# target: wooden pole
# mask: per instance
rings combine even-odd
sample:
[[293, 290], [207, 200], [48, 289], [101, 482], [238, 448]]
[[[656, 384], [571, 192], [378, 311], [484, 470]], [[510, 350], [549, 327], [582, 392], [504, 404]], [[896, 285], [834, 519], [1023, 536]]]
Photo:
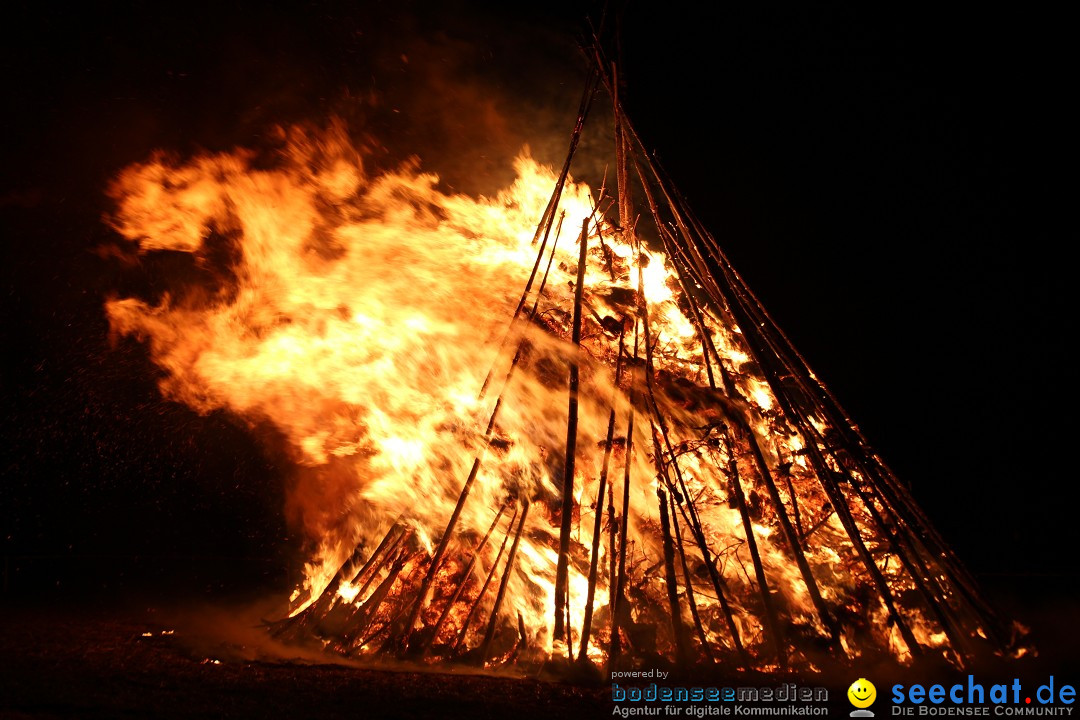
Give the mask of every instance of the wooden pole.
[[462, 575], [462, 579], [458, 584], [453, 595], [447, 602], [424, 647], [425, 652], [431, 647], [448, 617], [451, 610], [458, 600], [467, 584], [473, 570], [480, 558], [481, 554], [507, 507], [504, 502], [500, 507], [488, 530], [475, 549], [469, 564]]
[[402, 570], [412, 554], [405, 549], [401, 548], [386, 577], [382, 580], [377, 588], [358, 610], [351, 620], [351, 626], [345, 636], [345, 641], [350, 642], [365, 632], [375, 618], [376, 612], [383, 603], [397, 580]]
[[[611, 611], [611, 631], [609, 655], [609, 664], [613, 664], [620, 652], [619, 623], [619, 615], [624, 595], [626, 554], [630, 493], [635, 411], [635, 393], [638, 356], [638, 326], [635, 318], [634, 347], [634, 361], [631, 367], [631, 376], [628, 401], [629, 408], [625, 451], [622, 504], [622, 516], [619, 525], [619, 544], [617, 550], [615, 543], [614, 505], [613, 490], [611, 503], [609, 507], [612, 520], [611, 547], [612, 551], [611, 570], [612, 575], [609, 606]], [[618, 567], [616, 573], [616, 555], [618, 559]]]
[[[743, 427], [743, 432], [752, 450], [760, 474], [770, 493], [778, 520], [791, 549], [820, 618], [830, 632], [830, 639], [835, 651], [843, 653], [839, 638], [839, 627], [820, 594], [814, 577], [804, 554], [804, 550], [788, 520], [787, 514], [752, 431], [749, 427]], [[646, 156], [645, 161], [656, 178], [674, 215], [676, 222], [687, 248], [692, 252], [696, 250], [691, 233], [672, 201], [655, 166]], [[746, 333], [752, 333], [755, 328], [751, 323], [743, 322], [735, 312], [739, 307], [738, 296], [725, 293], [717, 283], [712, 286], [718, 295], [716, 301], [722, 304], [741, 327], [751, 327]], [[747, 346], [751, 354], [758, 362], [776, 395], [781, 394], [783, 390], [769, 373], [771, 367], [766, 363], [763, 354], [749, 341]], [[649, 194], [650, 204], [658, 226], [662, 226], [655, 201]], [[648, 184], [642, 176], [642, 183], [648, 195]]]
[[582, 227], [575, 293], [572, 333], [572, 352], [569, 374], [569, 393], [566, 449], [562, 495], [562, 506], [559, 555], [557, 565], [555, 588], [555, 611], [554, 636], [556, 640], [564, 638], [564, 619], [567, 596], [569, 552], [573, 509], [573, 493], [578, 416], [579, 372], [578, 354], [580, 350], [581, 328], [581, 312], [587, 253], [589, 218], [585, 218]]
[[686, 550], [681, 531], [675, 504], [674, 494], [670, 497], [672, 524], [674, 529], [676, 546], [679, 551], [685, 586], [687, 591], [687, 596], [691, 613], [706, 659], [711, 663], [715, 662], [714, 654], [705, 632], [696, 603], [692, 576], [688, 564]]
[[490, 583], [494, 576], [512, 531], [514, 522], [517, 518], [519, 508], [515, 507], [515, 511], [508, 524], [503, 540], [482, 586], [464, 619], [454, 646], [455, 653], [463, 641], [472, 618], [478, 608], [483, 597]]
[[[334, 600], [337, 596], [336, 591], [345, 577], [346, 568], [356, 565], [363, 548], [358, 545], [349, 558], [339, 568], [331, 580], [316, 599], [300, 613], [284, 621], [274, 631], [275, 636], [307, 626], [310, 622], [323, 616], [332, 607]], [[397, 542], [404, 530], [400, 517], [392, 524], [378, 545], [358, 572], [352, 575], [353, 580], [363, 577], [376, 562], [389, 544]]]
[[767, 627], [772, 638], [779, 665], [783, 668], [787, 666], [787, 655], [774, 603], [764, 570], [741, 482], [737, 459], [736, 446], [732, 440], [730, 431], [725, 429], [725, 438], [729, 455], [728, 470], [731, 477], [731, 485], [735, 492], [737, 504], [741, 517], [745, 534], [752, 559], [767, 621]]
[[[686, 668], [688, 664], [687, 660], [686, 635], [678, 599], [678, 582], [675, 574], [674, 561], [674, 551], [668, 514], [667, 496], [663, 488], [663, 483], [658, 483], [656, 492], [659, 502], [660, 519], [663, 538], [663, 549], [666, 584], [676, 649], [676, 658], [679, 668]], [[658, 446], [653, 449], [659, 457], [660, 450]], [[656, 439], [654, 431], [654, 444]]]
[[[642, 265], [638, 262], [638, 304], [642, 322], [646, 353], [645, 383], [651, 411], [661, 432], [668, 451], [672, 458], [672, 465], [683, 494], [688, 496], [679, 465], [673, 453], [666, 422], [656, 401], [653, 385], [653, 377], [654, 369], [648, 308], [648, 303], [641, 289], [644, 285]], [[695, 536], [704, 561], [709, 571], [735, 648], [745, 666], [750, 668], [750, 658], [743, 645], [725, 591], [725, 584], [715, 565], [710, 560], [708, 545], [693, 503], [689, 503], [690, 526]]]
[[588, 647], [590, 638], [597, 576], [600, 543], [602, 532], [603, 504], [606, 488], [613, 440], [616, 415], [615, 400], [619, 393], [619, 384], [621, 377], [623, 350], [625, 331], [625, 324], [620, 332], [618, 353], [616, 362], [614, 390], [605, 443], [605, 448], [595, 506], [595, 520], [593, 530], [589, 577], [584, 619], [581, 636], [581, 647], [579, 653], [579, 659], [587, 658]]
[[461, 490], [453, 512], [441, 537], [419, 589], [412, 609], [403, 629], [403, 644], [407, 645], [409, 637], [422, 610], [427, 604], [432, 584], [440, 566], [465, 504], [477, 476], [485, 451], [489, 445], [496, 419], [502, 403], [501, 395], [494, 406], [485, 434], [485, 439], [475, 458], [466, 481]]
[[[690, 241], [683, 216], [695, 227], [718, 272], [710, 273], [724, 278], [735, 302], [727, 305], [732, 310], [739, 308], [750, 316], [749, 321], [737, 321], [759, 338], [764, 347], [784, 368], [785, 377], [791, 378], [836, 432], [865, 478], [878, 489], [883, 504], [891, 509], [899, 506], [912, 526], [923, 528], [924, 533], [917, 536], [904, 524], [901, 533], [894, 533], [858, 485], [858, 479], [848, 475], [880, 532], [888, 537], [896, 554], [961, 656], [963, 644], [955, 628], [951, 628], [948, 608], [942, 601], [947, 592], [937, 581], [938, 572], [926, 569], [925, 575], [937, 589], [937, 594], [920, 580], [923, 569], [916, 544], [929, 542], [947, 569], [964, 599], [985, 620], [987, 631], [995, 634], [995, 641], [1001, 644], [997, 617], [979, 597], [970, 576], [882, 461], [870, 451], [867, 441], [831, 392], [819, 379], [720, 249], [714, 238], [702, 228], [674, 189], [668, 195], [667, 184], [657, 168], [649, 162], [690, 248], [698, 248]], [[788, 415], [806, 436], [812, 438], [817, 435], [816, 428], [801, 414], [798, 405], [789, 401], [784, 387], [761, 361], [765, 357], [750, 343], [751, 351], [766, 372], [766, 378]], [[825, 487], [831, 502], [839, 496], [846, 506], [835, 509], [849, 535], [857, 526], [846, 517], [851, 512], [842, 493]], [[887, 584], [877, 579], [880, 571], [867, 565], [867, 569], [878, 586], [887, 607], [893, 603]], [[827, 466], [817, 463], [816, 473], [823, 484], [832, 484]], [[898, 614], [893, 617], [909, 645], [914, 639]], [[862, 544], [861, 537], [851, 536], [857, 548]], [[917, 644], [911, 651], [918, 654]]]
[[497, 626], [498, 616], [508, 583], [512, 572], [517, 551], [530, 506], [530, 501], [525, 499], [518, 527], [512, 544], [509, 553], [493, 609], [491, 613], [480, 656], [481, 664], [487, 661], [491, 645]]

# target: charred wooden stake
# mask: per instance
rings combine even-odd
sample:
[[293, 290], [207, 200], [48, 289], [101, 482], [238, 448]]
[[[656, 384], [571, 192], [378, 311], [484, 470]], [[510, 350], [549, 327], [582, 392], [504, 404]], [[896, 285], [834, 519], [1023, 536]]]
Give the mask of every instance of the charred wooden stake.
[[518, 546], [527, 517], [531, 501], [525, 499], [520, 519], [513, 543], [511, 546], [499, 588], [482, 645], [482, 649], [480, 654], [481, 664], [485, 663], [488, 657], [492, 640], [496, 631], [499, 612], [514, 565]]
[[[841, 522], [871, 577], [893, 622], [896, 626], [913, 656], [921, 655], [923, 649], [918, 643], [906, 621], [897, 609], [893, 593], [864, 542], [860, 531], [845, 497], [830, 473], [827, 465], [814, 444], [810, 442], [807, 446], [811, 460], [815, 467], [816, 473], [834, 508]], [[805, 433], [807, 429], [800, 428]]]
[[[798, 500], [792, 480], [790, 468], [782, 473], [791, 501], [794, 523], [797, 534], [797, 539], [801, 547], [805, 547], [806, 541], [806, 535], [802, 523]], [[781, 458], [778, 448], [776, 451], [778, 458]]]
[[808, 540], [814, 533], [828, 522], [835, 513], [835, 511], [832, 507], [831, 502], [827, 501], [824, 508], [827, 511], [821, 519], [814, 523], [806, 533], [804, 538]]
[[787, 653], [772, 595], [766, 577], [741, 482], [738, 466], [736, 448], [729, 431], [725, 428], [724, 435], [729, 457], [728, 469], [742, 521], [745, 534], [755, 570], [755, 575], [764, 607], [769, 632], [772, 638], [778, 661], [781, 667], [785, 667], [787, 662]]
[[409, 552], [400, 552], [389, 571], [386, 577], [359, 610], [353, 625], [344, 638], [348, 642], [364, 633], [374, 619], [377, 611], [386, 598], [390, 590], [396, 582], [403, 568], [411, 556]]
[[[537, 271], [544, 254], [549, 237], [547, 232], [545, 232], [536, 260], [521, 297], [498, 349], [495, 360], [492, 364], [487, 373], [478, 394], [478, 399], [483, 399], [485, 396], [504, 349], [515, 331], [516, 323], [521, 311], [527, 300]], [[535, 314], [535, 309], [543, 289], [551, 263], [550, 258], [542, 282], [537, 293], [532, 312], [528, 318], [530, 321]], [[565, 210], [559, 217], [555, 238], [551, 251], [551, 257], [554, 257], [555, 247], [558, 241], [565, 214]], [[548, 230], [550, 230], [550, 220], [548, 220]]]
[[[634, 362], [631, 368], [631, 377], [628, 398], [629, 406], [625, 453], [622, 506], [622, 517], [619, 526], [619, 544], [617, 549], [615, 541], [614, 488], [609, 509], [612, 523], [611, 532], [611, 580], [609, 605], [611, 617], [611, 631], [609, 655], [609, 664], [613, 665], [620, 651], [619, 626], [619, 613], [624, 594], [626, 552], [633, 445], [635, 410], [636, 367], [639, 358], [638, 343], [638, 322], [635, 318], [634, 345]], [[616, 555], [618, 559], [618, 567], [616, 572]]]
[[[663, 453], [655, 424], [650, 423], [651, 432], [654, 451], [654, 460], [661, 486], [672, 490], [671, 503], [671, 523], [674, 527], [675, 544], [680, 556], [688, 602], [692, 617], [702, 645], [703, 653], [713, 663], [713, 656], [710, 645], [705, 634], [697, 609], [691, 576], [686, 558], [685, 548], [683, 544], [676, 506], [676, 498], [680, 493], [674, 486], [667, 471], [667, 466], [663, 458]], [[670, 540], [671, 533], [663, 522], [666, 511], [661, 508], [662, 528], [665, 540]], [[689, 640], [684, 636], [684, 641], [689, 649]], [[658, 486], [658, 494], [662, 491]], [[676, 462], [673, 456], [671, 462]], [[693, 502], [687, 497], [688, 502]]]
[[[675, 500], [679, 491], [673, 488], [671, 478], [667, 473], [660, 450], [660, 439], [657, 435], [657, 426], [652, 424], [652, 447], [656, 449], [657, 467], [663, 480], [663, 485], [671, 490], [671, 511], [672, 525], [675, 532], [675, 544], [683, 570], [683, 584], [686, 588], [686, 598], [689, 605], [694, 628], [698, 629], [698, 637], [701, 641], [701, 649], [710, 664], [716, 662], [713, 656], [713, 648], [705, 634], [705, 629], [701, 622], [701, 616], [698, 612], [698, 604], [693, 592], [693, 577], [690, 573], [690, 567], [686, 557], [686, 546], [683, 542], [683, 531], [679, 530], [678, 513]], [[688, 498], [688, 502], [694, 502]]]
[[478, 473], [485, 452], [490, 442], [496, 419], [501, 407], [502, 396], [496, 402], [485, 433], [485, 439], [475, 458], [468, 477], [459, 495], [457, 502], [429, 565], [428, 570], [423, 579], [412, 609], [404, 627], [402, 641], [402, 650], [406, 649], [409, 637], [421, 612], [428, 602], [431, 587], [453, 534], [462, 511]]
[[518, 514], [518, 508], [515, 506], [515, 511], [508, 524], [503, 540], [482, 586], [463, 621], [454, 645], [455, 652], [464, 640], [471, 620], [479, 605], [494, 575], [504, 552]]
[[[672, 465], [683, 496], [690, 497], [684, 481], [668, 435], [667, 425], [656, 400], [653, 385], [653, 377], [654, 369], [648, 309], [647, 301], [643, 292], [643, 269], [639, 260], [638, 267], [638, 299], [646, 350], [646, 387], [649, 407], [662, 434], [668, 453], [672, 458]], [[726, 593], [726, 584], [712, 561], [706, 538], [694, 506], [691, 501], [688, 505], [690, 525], [711, 578], [716, 593], [727, 622], [733, 644], [745, 667], [751, 667], [749, 655], [742, 643]]]
[[[617, 643], [614, 637], [617, 633], [616, 601], [618, 590], [618, 562], [617, 543], [618, 529], [620, 524], [617, 520], [615, 512], [614, 498], [615, 483], [613, 482], [609, 485], [608, 492], [609, 554], [608, 601], [609, 614], [611, 619], [611, 636], [609, 640], [609, 661]], [[629, 453], [630, 443], [629, 437], [626, 442], [626, 452]]]
[[555, 608], [554, 639], [564, 638], [564, 618], [567, 601], [568, 566], [573, 507], [573, 491], [577, 433], [577, 420], [579, 381], [579, 368], [577, 354], [580, 350], [582, 297], [587, 256], [589, 218], [585, 218], [582, 227], [575, 293], [572, 334], [573, 354], [570, 364], [566, 454], [564, 466], [563, 496], [560, 535], [560, 543], [554, 594]]
[[[411, 537], [413, 531], [409, 528], [403, 528], [402, 532], [398, 534], [395, 540], [387, 546], [382, 560], [371, 571], [367, 576], [363, 584], [357, 592], [355, 598], [364, 599], [368, 590], [373, 582], [378, 577], [379, 571], [389, 563], [393, 563], [403, 553], [399, 552], [405, 543], [407, 539]], [[356, 580], [363, 576], [363, 572]]]
[[[503, 397], [501, 393], [495, 404], [486, 429], [484, 441], [474, 460], [470, 473], [459, 495], [457, 503], [423, 581], [414, 607], [405, 626], [403, 642], [407, 643], [408, 637], [419, 615], [427, 601], [427, 596], [450, 537], [459, 518], [483, 459], [486, 450], [490, 443], [494, 427], [501, 407]], [[542, 281], [529, 314], [529, 320], [535, 317], [540, 297], [546, 284], [559, 238], [557, 231]], [[503, 393], [509, 384], [522, 353], [523, 346], [520, 342], [504, 380]]]
[[457, 603], [486, 545], [508, 505], [502, 504], [488, 530], [475, 549], [469, 564], [465, 570], [452, 596], [446, 604], [430, 636], [424, 646], [425, 653], [434, 642], [445, 623], [453, 606]]
[[615, 402], [621, 377], [623, 349], [625, 330], [625, 324], [620, 333], [615, 373], [615, 384], [605, 443], [605, 447], [595, 506], [595, 519], [593, 531], [588, 587], [582, 631], [579, 658], [586, 659], [591, 632], [591, 626], [596, 585], [600, 543], [602, 531], [603, 506], [613, 440], [616, 414]]
[[802, 545], [788, 517], [786, 509], [758, 443], [756, 436], [751, 428], [744, 426], [738, 429], [749, 446], [759, 477], [764, 485], [772, 503], [784, 537], [791, 551], [820, 619], [829, 632], [831, 645], [840, 658], [846, 654], [840, 641], [841, 629], [835, 616], [829, 608], [821, 594]]
[[[920, 655], [922, 650], [904, 619], [897, 609], [893, 593], [865, 544], [846, 498], [836, 482], [816, 443], [811, 440], [807, 444], [807, 451], [817, 477], [878, 591], [893, 621], [913, 655]], [[766, 356], [770, 350], [775, 362], [784, 363], [785, 358], [761, 331], [762, 323], [754, 321], [754, 311], [747, 297], [734, 288], [730, 268], [720, 267], [721, 274], [732, 294], [729, 300], [729, 308], [736, 312], [735, 319], [742, 328], [752, 354], [758, 362], [777, 400], [803, 437], [812, 439], [817, 431], [801, 409], [791, 402], [772, 362], [766, 362]], [[751, 430], [749, 438], [756, 462], [771, 490], [775, 490], [764, 459]], [[782, 506], [776, 500], [779, 515]]]
[[[693, 534], [707, 569], [727, 624], [734, 647], [745, 667], [750, 668], [750, 657], [742, 643], [730, 604], [727, 598], [728, 588], [711, 555], [701, 522], [693, 502], [688, 500], [684, 513], [684, 517]], [[662, 419], [651, 387], [649, 387], [651, 409], [659, 424], [667, 450], [668, 455], [672, 458], [672, 466], [676, 474], [677, 484], [681, 489], [681, 494], [689, 499], [690, 495], [683, 479]]]
[[[815, 406], [838, 433], [865, 478], [881, 491], [882, 503], [890, 507], [889, 496], [900, 499], [898, 505], [905, 508], [915, 507], [904, 490], [884, 477], [893, 478], [877, 457], [869, 458], [865, 452], [866, 440], [828, 388], [819, 381], [804, 359], [728, 261], [711, 235], [698, 225], [698, 231], [715, 260], [740, 306], [753, 320], [747, 324], [796, 382], [806, 398], [817, 398]], [[945, 631], [962, 662], [964, 640], [952, 621], [950, 609], [937, 598], [945, 591], [936, 581], [935, 574], [921, 562], [916, 544], [923, 539], [906, 540], [908, 531], [895, 534], [854, 479], [852, 483], [879, 530], [889, 538], [892, 549], [906, 569], [924, 600]], [[966, 572], [947, 548], [942, 554], [955, 563], [946, 562], [957, 585], [975, 609], [992, 619], [993, 614], [970, 589], [971, 583]], [[787, 400], [784, 388], [771, 377], [767, 377], [780, 401], [785, 404], [790, 417], [810, 432], [811, 442], [824, 442], [806, 416], [798, 417], [799, 407]], [[836, 510], [846, 530], [856, 526], [844, 516], [850, 511], [846, 504]], [[939, 538], [924, 516], [910, 524], [925, 527], [933, 540]], [[914, 639], [898, 616], [894, 616], [908, 645]], [[882, 592], [887, 609], [893, 603], [889, 592]], [[877, 568], [867, 568], [880, 588]], [[937, 595], [923, 582], [923, 576], [940, 591]], [[857, 548], [862, 542], [860, 537], [851, 537]], [[821, 478], [823, 483], [833, 483], [830, 479]], [[911, 651], [917, 654], [919, 650], [916, 644]]]
[[[609, 609], [611, 617], [611, 630], [608, 663], [613, 666], [620, 652], [619, 621], [621, 604], [624, 592], [626, 548], [634, 427], [636, 370], [632, 369], [628, 403], [628, 420], [626, 436], [622, 512], [622, 519], [619, 525], [619, 545], [616, 549], [616, 532], [614, 502], [614, 486], [612, 487], [609, 514], [611, 523]], [[611, 81], [604, 71], [602, 76], [612, 96], [615, 121], [616, 179], [621, 232], [625, 236], [632, 235], [633, 213], [630, 180], [626, 160], [626, 139], [622, 134], [619, 112], [617, 83]], [[632, 367], [636, 368], [638, 357], [638, 318], [634, 319], [634, 363]], [[597, 55], [596, 68], [607, 68], [601, 58]], [[613, 64], [610, 69], [613, 77], [617, 69]], [[599, 52], [599, 45], [595, 44], [593, 49]], [[642, 290], [639, 280], [638, 293]]]
[[375, 567], [376, 563], [384, 553], [388, 556], [392, 554], [397, 547], [407, 535], [411, 534], [410, 528], [398, 522], [394, 525], [359, 571], [353, 577], [351, 581], [353, 584], [368, 579], [369, 572]]
[[[676, 648], [677, 665], [682, 668], [687, 667], [688, 663], [686, 634], [681, 615], [681, 610], [678, 599], [678, 582], [675, 574], [674, 559], [674, 551], [668, 515], [668, 507], [667, 496], [661, 484], [658, 484], [656, 492], [659, 500], [660, 519], [663, 536], [663, 549], [666, 584]], [[654, 450], [659, 456], [660, 448], [655, 446]]]
[[[317, 599], [302, 612], [286, 620], [275, 633], [277, 634], [299, 629], [320, 618], [329, 611], [338, 595], [336, 591], [345, 578], [345, 570], [359, 560], [362, 546], [358, 546], [347, 561], [343, 563]], [[401, 523], [402, 517], [400, 516], [389, 529], [379, 544], [359, 571], [351, 576], [354, 582], [366, 575], [389, 545], [395, 546], [406, 529]]]
[[676, 509], [674, 496], [670, 497], [671, 505], [671, 516], [675, 534], [676, 545], [679, 551], [687, 595], [692, 616], [704, 654], [709, 663], [714, 663], [715, 659], [711, 646], [705, 633], [696, 602], [692, 576], [689, 567], [686, 554], [686, 549], [681, 532]]
[[616, 158], [616, 178], [619, 201], [619, 212], [620, 226], [624, 232], [629, 232], [633, 222], [632, 191], [630, 176], [626, 160], [627, 150], [627, 139], [624, 133], [623, 124], [620, 120], [620, 106], [618, 94], [617, 68], [613, 62], [611, 68], [611, 74], [613, 81], [610, 86], [612, 94], [615, 121], [614, 126]]
[[933, 582], [934, 576], [923, 563], [918, 553], [914, 552], [909, 556], [907, 543], [901, 534], [895, 533], [880, 513], [873, 501], [855, 478], [852, 478], [851, 485], [871, 515], [875, 523], [888, 540], [889, 546], [897, 556], [933, 615], [949, 639], [951, 646], [956, 650], [957, 660], [961, 669], [965, 667], [964, 657], [969, 654], [966, 640], [955, 623], [947, 605], [938, 602], [937, 595], [929, 590], [926, 582]]
[[[752, 429], [745, 427], [743, 432], [751, 448], [761, 477], [768, 489], [783, 531], [823, 624], [830, 630], [830, 640], [835, 650], [842, 652], [839, 637], [839, 628], [834, 617], [824, 602], [796, 534], [791, 526], [785, 509], [773, 482], [771, 474], [758, 446]], [[658, 170], [646, 154], [645, 161], [665, 197], [687, 249], [692, 253], [697, 250], [689, 228], [674, 203]], [[723, 291], [718, 284], [711, 284], [718, 296], [713, 300], [730, 314], [736, 309], [740, 299], [737, 293]], [[766, 375], [776, 395], [783, 395], [783, 388], [774, 376], [769, 374], [770, 367], [764, 360], [763, 354], [749, 341], [747, 347]], [[740, 327], [748, 327], [744, 332], [747, 336], [757, 329], [752, 323], [743, 322], [741, 318], [732, 314]], [[663, 225], [654, 200], [651, 204], [658, 227]], [[647, 178], [641, 176], [642, 185], [648, 188]], [[627, 132], [634, 133], [631, 127]]]
[[565, 613], [565, 626], [566, 638], [567, 658], [570, 664], [574, 662], [572, 629], [573, 629], [570, 612], [570, 603], [568, 602], [564, 605]]

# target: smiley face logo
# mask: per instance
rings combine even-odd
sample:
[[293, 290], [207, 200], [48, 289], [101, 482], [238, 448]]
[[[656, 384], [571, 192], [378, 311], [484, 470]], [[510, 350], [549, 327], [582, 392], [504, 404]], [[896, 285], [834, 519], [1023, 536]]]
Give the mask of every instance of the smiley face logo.
[[873, 704], [876, 698], [876, 689], [872, 683], [864, 678], [858, 678], [848, 689], [847, 694], [849, 700], [854, 707], [862, 709], [868, 707]]

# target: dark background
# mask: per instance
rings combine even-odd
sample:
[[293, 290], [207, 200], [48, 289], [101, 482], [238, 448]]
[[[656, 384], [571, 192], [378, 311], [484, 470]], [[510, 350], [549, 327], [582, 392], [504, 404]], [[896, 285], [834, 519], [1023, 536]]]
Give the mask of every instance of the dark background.
[[[1073, 163], [1064, 21], [1029, 9], [956, 11], [887, 8], [774, 10], [702, 9], [697, 2], [628, 3], [622, 18], [626, 103], [641, 133], [760, 297], [978, 577], [1008, 610], [1027, 618], [1049, 603], [1073, 603], [1077, 579], [1072, 361], [1064, 344], [1074, 325], [1064, 291], [1073, 271], [1063, 248], [1073, 239], [1064, 209]], [[567, 3], [498, 10], [467, 3], [304, 3], [280, 9], [233, 4], [104, 4], [77, 10], [25, 4], [10, 13], [2, 31], [3, 113], [0, 147], [0, 347], [4, 348], [0, 378], [0, 520], [5, 596], [110, 597], [124, 593], [242, 594], [286, 585], [298, 549], [280, 515], [289, 468], [239, 422], [219, 413], [204, 418], [158, 397], [155, 370], [135, 342], [110, 343], [101, 305], [108, 294], [157, 294], [167, 282], [160, 267], [126, 265], [98, 250], [115, 240], [101, 218], [110, 210], [103, 187], [119, 169], [161, 147], [180, 153], [259, 145], [271, 124], [340, 116], [380, 141], [372, 162], [388, 166], [414, 151], [453, 188], [479, 192], [506, 177], [505, 161], [527, 140], [541, 157], [559, 162], [585, 72], [574, 43], [589, 7]]]

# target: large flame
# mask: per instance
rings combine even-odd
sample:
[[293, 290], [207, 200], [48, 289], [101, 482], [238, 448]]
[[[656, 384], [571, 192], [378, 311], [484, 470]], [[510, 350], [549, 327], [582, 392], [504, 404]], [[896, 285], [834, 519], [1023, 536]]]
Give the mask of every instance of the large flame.
[[[776, 492], [804, 538], [804, 555], [824, 601], [842, 619], [844, 651], [856, 655], [869, 645], [905, 658], [909, 652], [856, 558], [856, 550], [806, 457], [807, 440], [786, 423], [732, 320], [704, 310], [702, 321], [735, 385], [731, 396], [708, 387], [700, 337], [669, 259], [605, 218], [590, 188], [568, 181], [557, 214], [561, 230], [542, 294], [537, 295], [549, 257], [541, 254], [539, 272], [517, 322], [510, 323], [538, 257], [537, 229], [558, 176], [523, 153], [515, 162], [517, 180], [488, 198], [450, 194], [415, 163], [379, 175], [369, 173], [340, 125], [325, 131], [290, 129], [274, 164], [244, 150], [177, 160], [161, 154], [124, 170], [109, 188], [116, 205], [113, 226], [141, 252], [182, 252], [215, 271], [216, 285], [194, 285], [152, 303], [133, 298], [113, 299], [106, 307], [114, 333], [143, 337], [164, 373], [161, 392], [202, 412], [223, 409], [280, 431], [299, 469], [288, 515], [312, 539], [312, 556], [293, 612], [300, 612], [327, 589], [346, 612], [370, 609], [364, 633], [337, 639], [336, 646], [353, 654], [371, 651], [403, 621], [478, 453], [482, 462], [420, 623], [438, 630], [437, 645], [478, 646], [502, 576], [506, 576], [498, 629], [505, 645], [544, 656], [566, 646], [554, 637], [553, 617], [567, 420], [567, 366], [576, 360], [582, 373], [568, 593], [570, 640], [577, 643], [586, 608], [595, 515], [613, 507], [601, 525], [591, 657], [603, 657], [610, 641], [613, 527], [628, 518], [627, 564], [630, 642], [665, 654], [674, 642], [668, 621], [663, 536], [676, 531], [682, 538], [676, 566], [685, 623], [718, 649], [732, 650], [731, 631], [695, 539], [684, 492], [660, 515], [656, 490], [667, 487], [657, 467], [664, 441], [643, 397], [650, 393], [669, 425], [678, 466], [720, 576], [742, 644], [760, 657], [770, 656], [748, 526], [787, 637], [823, 638], [828, 632], [785, 542], [753, 457], [717, 428], [746, 428], [777, 477]], [[871, 532], [870, 502], [853, 516], [881, 571], [899, 595], [913, 586], [885, 543]], [[568, 342], [582, 222], [589, 226], [581, 352]], [[908, 616], [921, 645], [944, 646], [940, 629], [916, 606]], [[607, 498], [596, 497], [611, 410], [617, 418]], [[645, 340], [638, 307], [639, 266], [656, 368], [645, 383]], [[626, 453], [626, 422], [633, 404], [637, 414], [632, 453]], [[387, 548], [375, 568], [359, 567], [381, 544]], [[489, 443], [484, 432], [496, 401], [501, 409]], [[633, 481], [625, 509], [622, 482], [626, 461]], [[793, 651], [809, 661], [814, 642]], [[621, 336], [623, 373], [615, 383]], [[746, 495], [740, 508], [732, 483]]]

